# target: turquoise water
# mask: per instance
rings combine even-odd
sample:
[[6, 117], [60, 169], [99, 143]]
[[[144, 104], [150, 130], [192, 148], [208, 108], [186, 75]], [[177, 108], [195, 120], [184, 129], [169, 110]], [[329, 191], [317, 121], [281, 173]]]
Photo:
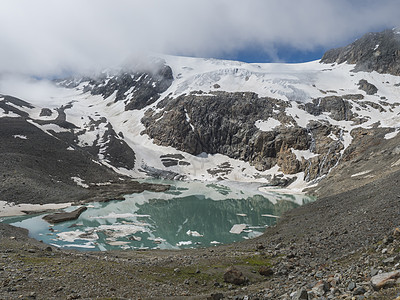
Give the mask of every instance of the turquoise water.
[[[105, 203], [91, 203], [87, 205], [88, 209], [76, 220], [66, 222], [52, 226], [41, 218], [45, 215], [37, 215], [3, 218], [3, 222], [28, 229], [31, 237], [58, 247], [94, 251], [98, 250], [125, 249], [151, 249], [155, 248], [168, 249], [199, 247], [206, 247], [234, 242], [255, 237], [262, 234], [266, 227], [275, 224], [277, 217], [285, 211], [314, 200], [304, 195], [268, 194], [259, 193], [257, 189], [259, 185], [251, 184], [235, 184], [231, 183], [217, 184], [198, 182], [164, 182], [160, 183], [171, 184], [171, 190], [162, 193], [146, 192], [138, 194], [127, 195], [123, 201], [112, 201]], [[69, 207], [69, 211], [78, 207]]]

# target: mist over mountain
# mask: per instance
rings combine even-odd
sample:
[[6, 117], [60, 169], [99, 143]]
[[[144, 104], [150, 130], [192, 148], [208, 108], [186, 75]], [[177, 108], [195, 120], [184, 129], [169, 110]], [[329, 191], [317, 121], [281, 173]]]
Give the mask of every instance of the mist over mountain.
[[[0, 4], [0, 38], [3, 46], [0, 50], [0, 73], [8, 72], [46, 77], [68, 73], [101, 71], [106, 68], [113, 68], [120, 65], [131, 57], [152, 53], [212, 58], [219, 57], [252, 62], [285, 62], [287, 52], [293, 53], [292, 61], [302, 61], [319, 59], [323, 51], [347, 44], [368, 31], [378, 31], [400, 25], [398, 20], [399, 2], [391, 0], [373, 1], [349, 0], [331, 1], [327, 0], [294, 2], [289, 0], [253, 1], [249, 4], [236, 0], [220, 0], [186, 1], [182, 0], [162, 1], [121, 0], [117, 4], [102, 0], [81, 1], [77, 0], [61, 1], [42, 0], [33, 2], [28, 0], [15, 1], [5, 0]], [[309, 53], [314, 53], [311, 59]]]

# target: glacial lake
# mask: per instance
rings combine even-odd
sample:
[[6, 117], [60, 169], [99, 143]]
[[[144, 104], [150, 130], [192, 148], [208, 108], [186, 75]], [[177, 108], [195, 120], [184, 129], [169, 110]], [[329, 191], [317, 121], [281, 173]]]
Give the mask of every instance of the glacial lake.
[[[31, 237], [61, 248], [95, 251], [103, 251], [115, 249], [171, 249], [205, 247], [236, 242], [245, 239], [253, 238], [262, 234], [268, 226], [275, 224], [278, 217], [284, 212], [314, 200], [314, 199], [305, 195], [270, 193], [266, 194], [258, 191], [261, 184], [224, 182], [220, 183], [169, 181], [152, 181], [154, 183], [171, 184], [171, 190], [160, 193], [146, 191], [142, 193], [125, 196], [125, 200], [86, 204], [88, 209], [76, 220], [57, 224], [53, 226], [42, 219], [45, 214], [1, 218], [1, 222], [28, 229]], [[78, 207], [71, 206], [64, 211], [72, 211]]]

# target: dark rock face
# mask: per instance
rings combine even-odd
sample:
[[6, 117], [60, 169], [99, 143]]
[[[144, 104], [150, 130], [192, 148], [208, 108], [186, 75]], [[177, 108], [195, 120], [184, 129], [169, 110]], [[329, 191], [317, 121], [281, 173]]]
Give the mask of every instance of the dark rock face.
[[86, 91], [90, 91], [92, 95], [101, 95], [106, 99], [114, 93], [116, 93], [115, 102], [120, 101], [124, 101], [125, 105], [125, 110], [139, 110], [155, 102], [159, 98], [160, 94], [167, 90], [173, 81], [172, 69], [168, 66], [164, 65], [155, 65], [157, 66], [152, 66], [151, 71], [125, 71], [110, 77], [105, 74], [94, 79], [91, 79], [84, 89]]
[[293, 147], [297, 149], [308, 149], [309, 141], [306, 130], [299, 127], [285, 128], [275, 131], [262, 132], [254, 125], [257, 120], [265, 119], [272, 116], [287, 124], [293, 119], [275, 111], [283, 112], [288, 103], [275, 99], [259, 98], [255, 93], [236, 93], [216, 92], [211, 96], [200, 96], [194, 95], [182, 96], [175, 99], [165, 99], [158, 106], [164, 110], [156, 114], [149, 109], [142, 120], [146, 128], [145, 133], [149, 134], [157, 144], [170, 146], [197, 156], [203, 152], [211, 154], [220, 153], [234, 158], [252, 162], [260, 168], [264, 170], [273, 166], [278, 158], [278, 153]]
[[[54, 120], [34, 120], [32, 121], [40, 125], [55, 124], [70, 131], [66, 132], [52, 132], [53, 135], [59, 138], [67, 143], [72, 145], [76, 148], [81, 148], [98, 158], [103, 159], [115, 167], [120, 168], [132, 169], [135, 165], [135, 153], [119, 135], [114, 130], [112, 126], [104, 116], [98, 120], [91, 119], [88, 124], [88, 128], [82, 129], [77, 127], [73, 124], [66, 121], [66, 115], [65, 110], [71, 108], [72, 103], [57, 109], [58, 115]], [[98, 127], [102, 124], [105, 124], [106, 129], [102, 135], [97, 134], [96, 139], [92, 145], [79, 145], [79, 136], [83, 134], [87, 131], [100, 131]]]
[[112, 166], [118, 167], [122, 167], [128, 169], [133, 169], [135, 165], [135, 159], [136, 159], [134, 151], [127, 145], [125, 141], [118, 136], [109, 122], [107, 125], [107, 130], [103, 136], [103, 141], [106, 141], [107, 145], [107, 148], [104, 154], [104, 158], [110, 162]]
[[343, 63], [345, 62], [356, 65], [354, 71], [364, 71], [368, 72], [375, 71], [379, 73], [386, 73], [394, 75], [400, 75], [400, 36], [398, 28], [392, 30], [388, 30], [378, 33], [368, 33], [348, 46], [327, 51], [322, 58], [320, 62], [327, 63]]
[[114, 102], [124, 101], [125, 106], [125, 110], [139, 110], [153, 103], [159, 99], [161, 93], [165, 92], [169, 88], [173, 81], [173, 76], [172, 69], [166, 65], [164, 61], [159, 59], [152, 60], [144, 63], [129, 67], [118, 72], [102, 73], [96, 76], [77, 78], [69, 78], [55, 81], [59, 85], [68, 88], [75, 88], [84, 83], [83, 92], [89, 92], [93, 95], [101, 95], [106, 99], [115, 93], [116, 97]]
[[52, 115], [52, 111], [51, 110], [47, 108], [43, 108], [40, 113], [40, 116], [50, 116]]
[[28, 117], [27, 113], [19, 109], [18, 107], [22, 108], [25, 107], [29, 108], [33, 108], [33, 106], [29, 104], [29, 103], [14, 97], [10, 96], [4, 96], [4, 99], [0, 101], [0, 108], [3, 109], [5, 114], [13, 113], [19, 115], [23, 117]]
[[358, 86], [359, 84], [359, 89], [364, 91], [368, 94], [366, 95], [372, 95], [376, 93], [377, 93], [378, 90], [376, 86], [370, 83], [366, 80], [363, 79], [359, 81]]
[[[61, 139], [68, 141], [70, 143], [87, 151], [94, 156], [105, 160], [115, 167], [120, 168], [132, 169], [135, 165], [135, 161], [136, 157], [134, 152], [120, 136], [115, 131], [112, 126], [107, 120], [106, 118], [102, 118], [97, 121], [92, 120], [88, 129], [77, 130], [67, 133], [55, 133], [55, 135]], [[98, 135], [92, 145], [79, 146], [79, 136], [87, 131], [93, 131], [97, 130], [100, 124], [105, 124], [106, 129], [102, 135]]]
[[[307, 127], [310, 133], [312, 142], [311, 143], [310, 150], [314, 153], [320, 154], [319, 156], [315, 156], [306, 161], [303, 157], [302, 163], [306, 181], [317, 178], [328, 173], [330, 169], [336, 165], [339, 160], [341, 155], [340, 152], [344, 147], [341, 141], [342, 131], [336, 127], [326, 123], [311, 121]], [[336, 141], [329, 136], [335, 135], [338, 139]]]
[[330, 96], [322, 98], [314, 99], [312, 103], [305, 103], [305, 110], [311, 114], [317, 116], [325, 112], [329, 112], [331, 118], [338, 121], [345, 120], [351, 120], [353, 116], [351, 109], [352, 107], [350, 103], [342, 97], [336, 96]]
[[180, 165], [190, 165], [190, 163], [184, 160], [185, 158], [183, 155], [179, 154], [169, 154], [165, 155], [159, 156], [164, 166], [167, 167], [175, 166]]
[[[339, 160], [339, 153], [343, 146], [340, 142], [334, 141], [328, 136], [332, 133], [340, 137], [340, 132], [334, 126], [317, 122], [312, 123], [308, 128], [299, 127], [293, 118], [285, 114], [285, 110], [290, 104], [284, 101], [270, 98], [259, 98], [255, 93], [239, 93], [213, 92], [211, 96], [200, 95], [193, 93], [172, 99], [167, 98], [159, 103], [160, 112], [156, 113], [152, 110], [147, 111], [142, 121], [146, 128], [144, 132], [154, 139], [155, 144], [173, 147], [177, 149], [195, 155], [205, 152], [211, 154], [220, 153], [235, 159], [247, 161], [261, 171], [268, 169], [277, 164], [285, 174], [292, 174], [302, 171], [306, 171], [308, 180], [314, 179], [318, 175], [324, 174]], [[319, 101], [320, 105], [310, 106], [310, 110], [318, 111], [330, 111], [333, 116], [339, 120], [351, 118], [348, 102], [339, 97], [327, 97]], [[261, 131], [255, 126], [256, 120], [266, 120], [271, 117], [289, 126], [280, 126], [267, 131]], [[292, 150], [306, 150], [310, 149], [316, 153], [325, 155], [314, 157], [311, 163], [298, 160]], [[227, 168], [219, 168], [208, 172], [224, 172]]]

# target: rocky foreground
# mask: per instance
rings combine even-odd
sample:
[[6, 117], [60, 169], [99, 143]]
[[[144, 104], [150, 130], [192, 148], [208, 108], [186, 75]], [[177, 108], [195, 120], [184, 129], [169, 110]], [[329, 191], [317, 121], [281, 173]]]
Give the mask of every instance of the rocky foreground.
[[0, 299], [7, 299], [220, 299], [394, 299], [400, 296], [398, 281], [400, 274], [400, 230], [399, 226], [400, 200], [399, 169], [388, 174], [357, 188], [325, 197], [287, 213], [277, 225], [268, 229], [262, 237], [235, 244], [205, 249], [170, 251], [81, 252], [60, 250], [29, 238], [26, 231], [0, 223]]

